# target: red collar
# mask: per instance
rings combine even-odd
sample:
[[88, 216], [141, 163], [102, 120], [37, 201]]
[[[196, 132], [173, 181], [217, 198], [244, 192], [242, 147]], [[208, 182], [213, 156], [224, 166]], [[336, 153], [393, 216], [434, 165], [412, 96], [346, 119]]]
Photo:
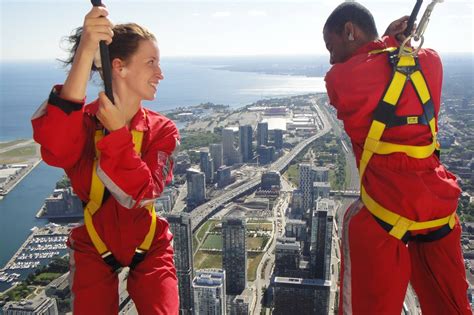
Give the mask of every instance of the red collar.
[[[147, 119], [147, 111], [145, 108], [141, 107], [140, 108], [137, 112], [132, 119], [130, 123], [130, 130], [144, 131], [148, 131], [149, 129]], [[84, 109], [85, 113], [89, 114], [90, 115], [95, 116], [97, 112], [99, 104], [99, 100], [97, 99], [91, 103], [87, 105]]]

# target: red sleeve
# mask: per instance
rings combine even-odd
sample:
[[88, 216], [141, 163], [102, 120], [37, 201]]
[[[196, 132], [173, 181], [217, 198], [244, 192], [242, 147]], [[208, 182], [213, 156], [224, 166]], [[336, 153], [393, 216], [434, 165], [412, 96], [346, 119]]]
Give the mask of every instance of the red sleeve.
[[326, 88], [329, 101], [329, 103], [337, 109], [338, 103], [338, 99], [333, 78], [333, 73], [332, 69], [326, 74], [325, 78]]
[[[98, 142], [97, 146], [101, 153], [99, 166], [97, 170], [97, 174], [104, 184], [119, 203], [126, 208], [130, 208], [142, 207], [158, 198], [162, 192], [166, 184], [171, 181], [174, 153], [179, 149], [179, 135], [178, 130], [172, 121], [168, 121], [161, 129], [151, 141], [147, 148], [143, 152], [142, 157], [135, 153], [133, 144], [132, 135], [128, 129], [124, 127], [111, 133]], [[148, 132], [155, 132], [151, 130]]]
[[84, 116], [83, 107], [85, 100], [78, 103], [59, 98], [59, 94], [62, 86], [57, 85], [52, 90], [48, 100], [44, 102], [34, 114], [32, 118], [33, 136], [34, 140], [41, 145], [41, 154], [44, 161], [49, 165], [67, 169], [75, 165], [80, 158], [84, 147], [87, 134], [83, 121]]

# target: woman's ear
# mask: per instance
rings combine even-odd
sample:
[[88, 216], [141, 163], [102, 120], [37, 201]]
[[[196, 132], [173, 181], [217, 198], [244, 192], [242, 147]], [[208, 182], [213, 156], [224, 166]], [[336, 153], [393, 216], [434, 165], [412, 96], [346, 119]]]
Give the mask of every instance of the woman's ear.
[[125, 66], [125, 64], [121, 59], [117, 58], [113, 59], [111, 64], [112, 68], [112, 70], [114, 73], [122, 78], [124, 78], [126, 75], [127, 70]]

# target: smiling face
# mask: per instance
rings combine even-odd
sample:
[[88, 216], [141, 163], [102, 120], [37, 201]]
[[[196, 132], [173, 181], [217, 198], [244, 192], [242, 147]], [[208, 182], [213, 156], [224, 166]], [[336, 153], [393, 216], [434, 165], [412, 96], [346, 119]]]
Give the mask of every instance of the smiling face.
[[152, 40], [140, 40], [137, 50], [125, 63], [121, 71], [121, 76], [127, 88], [127, 95], [138, 98], [141, 100], [154, 100], [156, 96], [157, 88], [160, 81], [164, 79], [162, 71], [160, 67], [160, 53], [156, 41]]

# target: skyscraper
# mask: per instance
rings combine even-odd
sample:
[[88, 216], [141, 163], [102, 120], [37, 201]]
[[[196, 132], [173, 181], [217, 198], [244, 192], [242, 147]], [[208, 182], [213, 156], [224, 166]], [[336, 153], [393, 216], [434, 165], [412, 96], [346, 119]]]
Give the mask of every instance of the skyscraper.
[[327, 280], [331, 280], [331, 258], [333, 222], [334, 218], [333, 211], [334, 213], [335, 204], [333, 200], [325, 199], [320, 199], [316, 204], [316, 208], [313, 214], [311, 228], [310, 266], [313, 277], [318, 279]]
[[275, 129], [274, 131], [273, 129], [273, 133], [274, 145], [277, 150], [284, 148], [283, 147], [283, 130], [279, 129]]
[[207, 270], [200, 270], [196, 271], [196, 276], [193, 281], [194, 301], [194, 315], [226, 315], [226, 297], [225, 276], [226, 274], [224, 270], [214, 269], [209, 269]]
[[218, 187], [218, 188], [222, 188], [228, 185], [232, 182], [231, 172], [231, 168], [232, 167], [223, 165], [217, 171], [216, 176], [216, 180]]
[[169, 223], [170, 230], [173, 235], [174, 259], [178, 279], [179, 289], [180, 311], [180, 315], [191, 315], [193, 307], [193, 294], [192, 290], [193, 272], [193, 256], [192, 241], [191, 218], [189, 214], [185, 213], [181, 213], [179, 214], [169, 214], [166, 216]]
[[303, 213], [306, 213], [307, 210], [311, 209], [313, 200], [313, 179], [312, 164], [302, 163], [299, 166], [299, 189], [302, 193], [303, 197], [302, 203]]
[[265, 147], [268, 143], [268, 123], [266, 122], [259, 122], [257, 126], [257, 147], [263, 145], [265, 145]]
[[246, 236], [246, 225], [245, 218], [239, 217], [225, 217], [222, 222], [223, 250], [223, 267], [226, 272], [226, 290], [227, 294], [239, 294], [246, 288], [247, 270]]
[[222, 130], [222, 138], [223, 156], [224, 164], [229, 166], [233, 165], [235, 160], [236, 150], [234, 146], [234, 130], [231, 128], [226, 128]]
[[213, 144], [210, 144], [209, 149], [211, 157], [213, 161], [214, 169], [215, 173], [223, 164], [224, 166], [223, 157], [223, 147], [221, 143], [217, 143]]
[[272, 146], [266, 146], [262, 145], [257, 147], [258, 161], [259, 165], [263, 165], [268, 164], [273, 162], [275, 154], [275, 148]]
[[189, 208], [193, 208], [198, 205], [202, 204], [205, 200], [206, 196], [205, 183], [205, 174], [195, 169], [190, 168], [186, 170], [187, 188], [187, 204]]
[[212, 183], [214, 178], [214, 166], [213, 161], [210, 156], [208, 148], [201, 148], [200, 153], [200, 167], [201, 171], [205, 174], [205, 179], [208, 184]]
[[251, 161], [253, 159], [252, 144], [252, 137], [253, 133], [252, 130], [252, 126], [248, 125], [244, 125], [239, 127], [239, 141], [240, 145], [239, 149], [242, 156], [242, 160], [244, 163], [247, 162]]

